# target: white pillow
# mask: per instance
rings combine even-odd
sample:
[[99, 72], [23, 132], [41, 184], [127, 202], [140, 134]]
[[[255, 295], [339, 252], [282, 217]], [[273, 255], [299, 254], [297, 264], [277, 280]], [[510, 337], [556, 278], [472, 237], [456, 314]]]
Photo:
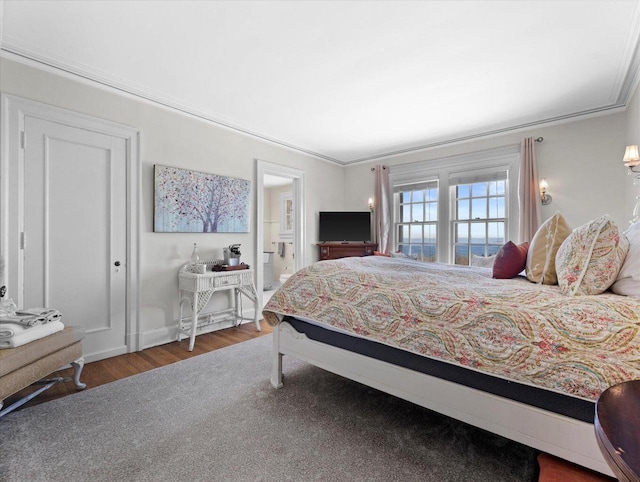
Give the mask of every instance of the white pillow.
[[401, 258], [408, 259], [417, 260], [418, 256], [418, 254], [408, 255], [401, 252], [391, 252], [389, 257], [396, 258]]
[[624, 233], [629, 241], [629, 249], [624, 262], [619, 272], [618, 277], [610, 289], [615, 293], [622, 295], [640, 297], [640, 221], [629, 227]]
[[493, 268], [494, 260], [495, 262], [496, 255], [488, 256], [488, 257], [472, 254], [471, 261], [470, 265], [476, 267]]
[[632, 231], [636, 230], [640, 230], [640, 221], [636, 221], [636, 222], [630, 225], [624, 233], [627, 234]]

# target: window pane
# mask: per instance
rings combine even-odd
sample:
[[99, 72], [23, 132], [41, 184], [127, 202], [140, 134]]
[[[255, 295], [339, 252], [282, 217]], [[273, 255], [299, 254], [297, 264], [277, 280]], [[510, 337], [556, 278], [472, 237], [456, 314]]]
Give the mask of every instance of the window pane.
[[416, 190], [418, 191], [413, 191], [412, 200], [412, 202], [423, 202], [424, 200], [424, 191], [422, 190]]
[[437, 212], [438, 210], [437, 203], [428, 203], [427, 206], [426, 220], [429, 221], [437, 221]]
[[479, 199], [472, 199], [472, 211], [471, 215], [472, 219], [486, 219], [487, 215], [486, 202], [486, 198], [481, 198]]
[[486, 197], [487, 195], [487, 185], [486, 181], [481, 183], [476, 183], [472, 184], [472, 197]]
[[478, 244], [474, 245], [471, 245], [471, 254], [474, 255], [484, 257], [486, 256], [485, 251], [485, 245], [483, 244], [479, 245]]
[[423, 252], [422, 257], [423, 261], [436, 261], [436, 246], [434, 245], [425, 245], [423, 248]]
[[412, 225], [410, 230], [411, 234], [410, 243], [415, 243], [419, 244], [422, 243], [422, 226], [420, 225]]
[[489, 218], [505, 218], [505, 201], [504, 197], [495, 197], [493, 198], [489, 198]]
[[427, 190], [427, 200], [430, 201], [437, 201], [438, 199], [438, 189], [436, 188], [432, 189]]
[[409, 204], [401, 206], [402, 214], [402, 222], [411, 222], [411, 204]]
[[422, 257], [422, 246], [420, 245], [411, 245], [410, 248], [410, 255], [412, 256], [416, 256], [417, 254], [417, 259], [421, 259]]
[[506, 193], [506, 180], [500, 180], [502, 181], [497, 181], [497, 194], [500, 195], [505, 195]]
[[487, 225], [488, 233], [487, 237], [488, 239], [488, 243], [496, 243], [496, 244], [500, 243], [504, 244], [505, 233], [504, 231], [505, 229], [504, 222], [488, 222]]
[[457, 203], [457, 219], [462, 220], [470, 219], [469, 205], [469, 201], [470, 200], [467, 199], [463, 200], [458, 200]]
[[484, 245], [486, 240], [486, 229], [484, 223], [471, 223], [471, 244], [480, 244]]
[[398, 227], [398, 242], [408, 242], [409, 234], [409, 226], [405, 225], [401, 225], [399, 226]]
[[487, 252], [489, 256], [493, 256], [494, 255], [498, 252], [502, 245], [489, 245], [487, 249]]
[[397, 248], [397, 252], [398, 251], [404, 254], [408, 254], [409, 252], [409, 246], [404, 244], [398, 244]]
[[457, 245], [455, 248], [455, 252], [454, 263], [461, 265], [469, 265], [469, 251], [467, 246], [461, 245]]
[[469, 225], [468, 223], [459, 223], [457, 224], [456, 233], [456, 239], [455, 241], [459, 243], [468, 243]]
[[426, 226], [425, 227], [425, 242], [436, 244], [437, 226], [435, 225], [428, 225]]
[[411, 191], [403, 191], [405, 192], [401, 192], [401, 201], [402, 203], [406, 203], [410, 202], [411, 198]]
[[470, 194], [469, 185], [458, 185], [457, 188], [457, 197], [460, 198], [470, 197]]
[[422, 204], [413, 204], [412, 207], [412, 222], [423, 222], [424, 220], [424, 204], [420, 203]]

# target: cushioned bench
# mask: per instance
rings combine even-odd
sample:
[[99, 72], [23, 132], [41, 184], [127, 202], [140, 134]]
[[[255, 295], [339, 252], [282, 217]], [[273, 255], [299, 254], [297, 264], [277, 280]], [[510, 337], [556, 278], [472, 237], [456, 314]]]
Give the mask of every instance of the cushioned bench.
[[[66, 378], [56, 378], [49, 380], [40, 380], [67, 364], [72, 364], [74, 370], [73, 380], [77, 389], [83, 389], [86, 385], [80, 382], [80, 377], [84, 363], [82, 355], [81, 336], [71, 327], [65, 327], [64, 330], [16, 348], [0, 350], [0, 417], [22, 405], [43, 391], [50, 388], [54, 383], [71, 380]], [[44, 386], [8, 407], [2, 409], [4, 399], [30, 385], [40, 381]]]

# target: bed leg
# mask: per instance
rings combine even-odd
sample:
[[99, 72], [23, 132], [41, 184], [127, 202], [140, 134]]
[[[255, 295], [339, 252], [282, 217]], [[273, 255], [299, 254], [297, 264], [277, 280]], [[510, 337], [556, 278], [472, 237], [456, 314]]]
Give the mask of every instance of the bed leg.
[[271, 378], [271, 384], [274, 388], [278, 389], [283, 386], [282, 379], [282, 355], [279, 351], [279, 331], [280, 327], [278, 325], [273, 331], [272, 369]]

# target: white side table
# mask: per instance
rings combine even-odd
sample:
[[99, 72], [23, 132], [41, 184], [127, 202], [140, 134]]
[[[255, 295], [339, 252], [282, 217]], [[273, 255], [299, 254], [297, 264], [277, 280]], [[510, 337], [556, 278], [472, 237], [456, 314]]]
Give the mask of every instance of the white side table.
[[[242, 320], [254, 320], [257, 330], [261, 331], [259, 320], [258, 296], [253, 281], [254, 270], [250, 269], [245, 269], [230, 271], [208, 271], [204, 274], [189, 272], [191, 265], [187, 264], [180, 269], [178, 276], [179, 281], [180, 315], [178, 325], [178, 342], [184, 334], [190, 337], [189, 352], [193, 349], [198, 328], [221, 321], [231, 320], [237, 327]], [[214, 312], [203, 319], [199, 319], [199, 314], [209, 301], [214, 292], [232, 290], [234, 293], [232, 306], [227, 309]], [[254, 303], [254, 315], [253, 319], [243, 316], [241, 295], [244, 295]], [[190, 322], [183, 317], [183, 302], [188, 302], [192, 310], [192, 317]], [[208, 269], [212, 268], [208, 265]]]

